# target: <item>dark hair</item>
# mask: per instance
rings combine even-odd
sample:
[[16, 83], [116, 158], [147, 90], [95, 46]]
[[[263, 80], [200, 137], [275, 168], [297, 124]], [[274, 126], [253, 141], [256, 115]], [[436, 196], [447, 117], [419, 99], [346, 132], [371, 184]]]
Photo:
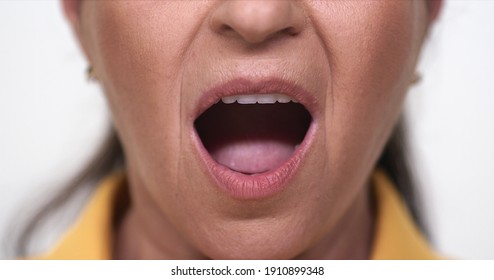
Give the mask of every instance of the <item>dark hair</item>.
[[410, 160], [411, 155], [409, 151], [409, 146], [406, 125], [406, 120], [402, 117], [397, 124], [378, 161], [377, 165], [382, 168], [394, 183], [395, 187], [405, 202], [405, 204], [418, 227], [427, 238], [428, 234], [427, 228], [422, 218], [422, 212], [423, 206], [421, 202], [417, 181], [413, 171], [412, 164]]
[[[29, 250], [34, 240], [39, 229], [50, 219], [52, 215], [64, 208], [81, 187], [95, 187], [100, 179], [112, 171], [115, 167], [123, 165], [124, 155], [119, 141], [115, 133], [111, 132], [104, 144], [94, 158], [80, 174], [61, 191], [51, 198], [43, 205], [37, 209], [20, 229], [11, 233], [15, 234], [14, 242], [7, 244], [11, 253], [16, 256], [25, 256], [29, 254]], [[409, 159], [407, 148], [405, 124], [402, 118], [396, 126], [382, 153], [377, 163], [387, 174], [395, 184], [396, 188], [403, 198], [418, 227], [425, 233], [425, 228], [420, 216], [416, 185], [410, 167]]]

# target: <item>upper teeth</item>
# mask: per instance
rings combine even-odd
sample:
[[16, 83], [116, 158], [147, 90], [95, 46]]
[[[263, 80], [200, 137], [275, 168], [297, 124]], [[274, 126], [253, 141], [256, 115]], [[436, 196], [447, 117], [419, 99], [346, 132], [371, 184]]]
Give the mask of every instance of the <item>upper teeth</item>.
[[246, 95], [242, 95], [228, 96], [221, 99], [223, 103], [227, 104], [231, 104], [237, 102], [240, 104], [255, 104], [257, 103], [262, 104], [273, 104], [277, 102], [282, 103], [287, 103], [291, 101], [297, 103], [297, 101], [283, 94], [250, 94]]

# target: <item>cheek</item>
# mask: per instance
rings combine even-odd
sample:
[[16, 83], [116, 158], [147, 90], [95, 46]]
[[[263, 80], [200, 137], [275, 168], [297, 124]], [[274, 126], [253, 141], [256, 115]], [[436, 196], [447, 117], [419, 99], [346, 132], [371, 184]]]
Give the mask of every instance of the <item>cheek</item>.
[[[174, 161], [178, 154], [178, 137], [169, 137], [179, 133], [181, 120], [179, 114], [181, 99], [180, 91], [181, 83], [180, 79], [184, 58], [188, 51], [187, 47], [192, 39], [203, 14], [201, 5], [192, 6], [186, 1], [93, 1], [86, 3], [87, 15], [84, 36], [89, 45], [89, 51], [99, 80], [104, 89], [114, 118], [114, 122], [123, 142], [127, 157], [131, 157], [138, 162], [147, 162], [157, 153], [168, 154], [167, 161]], [[160, 145], [150, 145], [150, 143], [160, 143]]]
[[352, 172], [366, 173], [378, 156], [400, 112], [406, 90], [409, 84], [409, 78], [413, 72], [425, 29], [423, 3], [419, 1], [361, 1], [338, 3], [332, 5], [332, 18], [321, 14], [317, 18], [329, 20], [319, 22], [324, 33], [322, 37], [328, 39], [323, 42], [327, 45], [331, 60], [332, 93], [326, 104], [327, 108], [325, 121], [327, 129], [328, 157], [333, 165], [346, 170], [346, 177]]

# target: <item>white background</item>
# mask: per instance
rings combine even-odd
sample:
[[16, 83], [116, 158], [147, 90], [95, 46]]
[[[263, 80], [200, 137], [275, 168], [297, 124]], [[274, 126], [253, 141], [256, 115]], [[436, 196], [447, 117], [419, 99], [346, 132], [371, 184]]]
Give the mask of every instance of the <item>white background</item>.
[[[423, 76], [423, 81], [408, 94], [407, 109], [411, 122], [411, 130], [416, 168], [420, 177], [426, 210], [426, 218], [435, 246], [441, 252], [460, 259], [494, 259], [494, 127], [494, 1], [452, 1], [447, 1], [439, 22], [432, 33], [419, 68]], [[105, 103], [97, 86], [86, 83], [84, 73], [86, 65], [62, 16], [58, 1], [14, 1], [2, 0], [0, 4], [0, 239], [4, 239], [11, 226], [33, 203], [41, 200], [77, 173], [95, 151], [108, 129], [109, 118]], [[0, 258], [6, 254], [0, 251]]]

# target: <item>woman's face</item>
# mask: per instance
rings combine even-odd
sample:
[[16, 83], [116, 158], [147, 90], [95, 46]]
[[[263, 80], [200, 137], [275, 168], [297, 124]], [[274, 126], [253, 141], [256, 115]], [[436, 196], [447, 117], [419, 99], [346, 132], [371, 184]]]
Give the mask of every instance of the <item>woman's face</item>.
[[[358, 225], [369, 220], [370, 207], [367, 181], [398, 117], [429, 22], [426, 1], [90, 1], [81, 1], [80, 11], [68, 0], [66, 10], [74, 25], [83, 48], [108, 99], [116, 129], [124, 146], [132, 203], [129, 215], [135, 217], [134, 228], [176, 259], [203, 256], [214, 258], [291, 258], [309, 251], [327, 237], [337, 241], [346, 228], [363, 229]], [[237, 104], [249, 99], [276, 104]], [[282, 103], [292, 99], [299, 103]]]

